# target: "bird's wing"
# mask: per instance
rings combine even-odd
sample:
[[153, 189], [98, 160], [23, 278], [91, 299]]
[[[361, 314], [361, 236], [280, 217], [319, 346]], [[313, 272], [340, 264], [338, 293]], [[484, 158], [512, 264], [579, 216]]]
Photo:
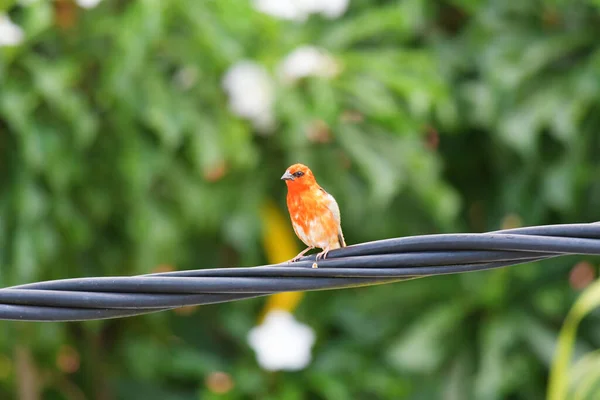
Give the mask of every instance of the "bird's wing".
[[341, 219], [339, 207], [334, 197], [325, 191], [324, 189], [320, 188], [324, 195], [325, 202], [328, 208], [333, 215], [337, 223], [338, 227], [338, 240], [341, 248], [346, 246], [344, 237], [342, 232], [341, 225]]
[[340, 224], [340, 214], [339, 207], [334, 197], [322, 189], [324, 194], [325, 202], [326, 203], [328, 208], [332, 213], [337, 223]]

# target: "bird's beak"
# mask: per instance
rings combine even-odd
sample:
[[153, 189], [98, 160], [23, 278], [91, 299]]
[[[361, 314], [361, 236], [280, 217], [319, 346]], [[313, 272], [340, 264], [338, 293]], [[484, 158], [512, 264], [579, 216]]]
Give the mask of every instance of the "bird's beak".
[[288, 171], [287, 171], [282, 175], [281, 180], [294, 180], [294, 176]]

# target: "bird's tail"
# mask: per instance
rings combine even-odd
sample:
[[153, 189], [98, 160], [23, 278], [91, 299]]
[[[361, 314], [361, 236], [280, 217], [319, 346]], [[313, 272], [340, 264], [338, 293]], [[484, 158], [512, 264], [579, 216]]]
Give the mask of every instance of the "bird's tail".
[[346, 246], [345, 240], [343, 234], [340, 229], [340, 231], [338, 233], [338, 240], [340, 247], [341, 248]]

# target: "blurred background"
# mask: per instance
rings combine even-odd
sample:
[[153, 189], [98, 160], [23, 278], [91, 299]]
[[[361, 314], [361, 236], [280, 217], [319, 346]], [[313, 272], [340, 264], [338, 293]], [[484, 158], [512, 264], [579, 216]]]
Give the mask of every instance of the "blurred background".
[[[288, 260], [304, 247], [293, 234], [285, 205], [286, 187], [279, 179], [290, 163], [309, 164], [321, 184], [338, 199], [347, 243], [419, 234], [486, 231], [528, 225], [600, 221], [600, 3], [596, 0], [566, 1], [442, 0], [219, 0], [1, 0], [0, 13], [0, 286], [71, 277], [129, 275], [171, 270], [257, 265]], [[281, 295], [227, 304], [193, 307], [139, 317], [81, 323], [0, 323], [0, 399], [298, 399], [544, 399], [556, 340], [566, 315], [582, 290], [597, 278], [598, 258], [565, 257], [555, 260], [485, 272], [428, 278], [377, 287]], [[594, 312], [581, 323], [575, 347], [582, 355], [600, 347], [600, 315]], [[280, 350], [263, 355], [265, 338]], [[293, 347], [303, 354], [286, 354]]]

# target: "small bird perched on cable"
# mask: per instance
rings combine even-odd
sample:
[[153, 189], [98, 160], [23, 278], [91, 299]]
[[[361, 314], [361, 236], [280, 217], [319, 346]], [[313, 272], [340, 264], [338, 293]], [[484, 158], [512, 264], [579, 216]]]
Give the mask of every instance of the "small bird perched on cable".
[[[311, 249], [318, 248], [324, 250], [317, 254], [316, 260], [325, 259], [330, 250], [346, 246], [341, 227], [340, 211], [337, 203], [333, 197], [318, 185], [312, 172], [308, 167], [302, 164], [294, 164], [288, 168], [281, 178], [286, 184], [288, 189], [287, 204], [294, 231], [301, 241], [309, 246], [289, 262], [295, 262]], [[316, 268], [316, 263], [312, 266]]]

